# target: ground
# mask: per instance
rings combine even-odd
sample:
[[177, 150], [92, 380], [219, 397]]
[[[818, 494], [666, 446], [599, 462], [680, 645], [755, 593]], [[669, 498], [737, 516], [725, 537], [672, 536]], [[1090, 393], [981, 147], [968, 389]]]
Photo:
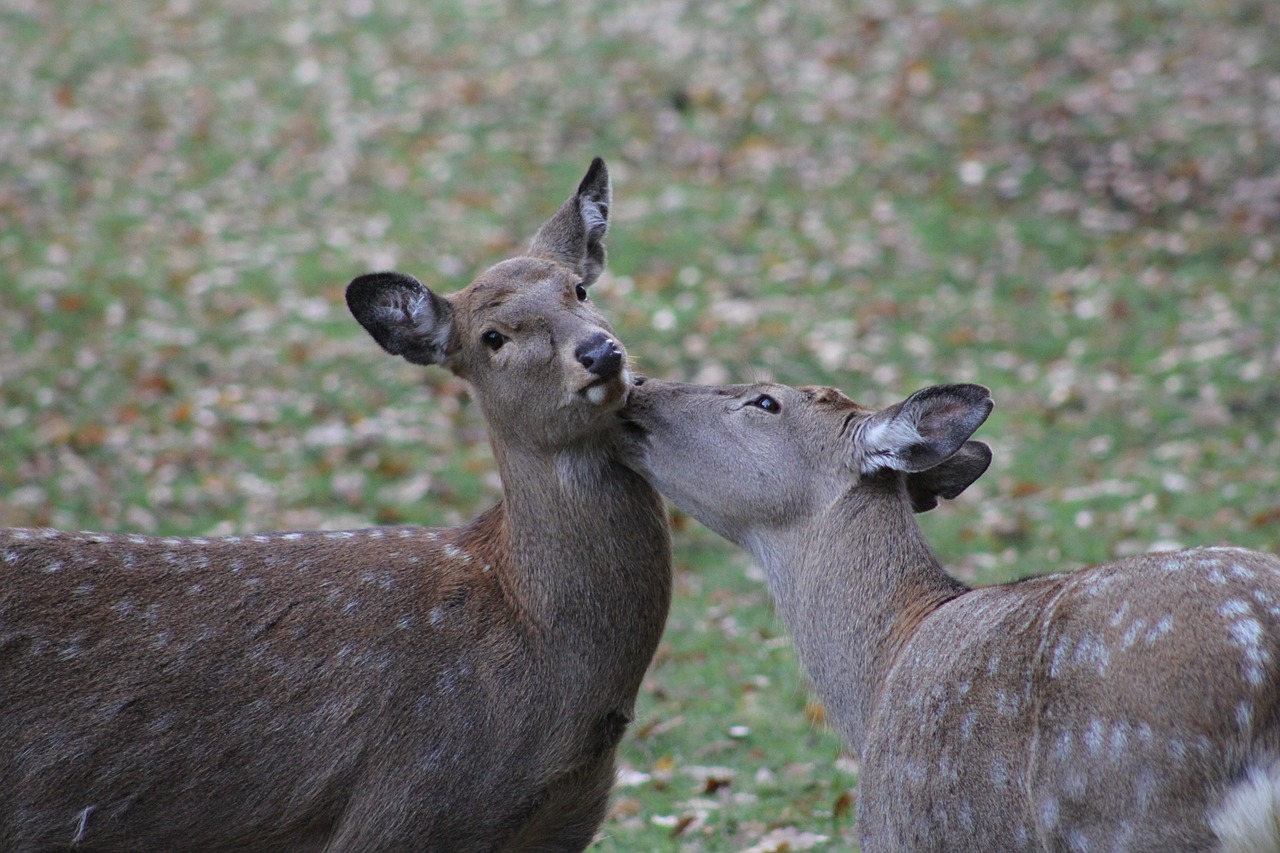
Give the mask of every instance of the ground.
[[[482, 423], [459, 381], [384, 357], [347, 314], [341, 292], [355, 274], [393, 267], [449, 291], [523, 246], [598, 154], [608, 159], [615, 187], [609, 270], [593, 294], [644, 373], [669, 378], [833, 383], [866, 404], [890, 403], [932, 382], [975, 381], [991, 387], [998, 409], [978, 435], [995, 448], [993, 469], [958, 501], [921, 518], [944, 563], [967, 582], [991, 582], [1175, 544], [1230, 543], [1275, 550], [1280, 528], [1280, 270], [1280, 6], [1272, 2], [822, 2], [499, 3], [468, 0], [250, 3], [12, 0], [0, 19], [0, 524], [186, 535], [393, 523], [454, 524], [495, 501], [498, 487]], [[748, 559], [677, 514], [678, 591], [667, 637], [645, 683], [601, 851], [848, 849], [857, 770], [808, 698], [788, 640]]]

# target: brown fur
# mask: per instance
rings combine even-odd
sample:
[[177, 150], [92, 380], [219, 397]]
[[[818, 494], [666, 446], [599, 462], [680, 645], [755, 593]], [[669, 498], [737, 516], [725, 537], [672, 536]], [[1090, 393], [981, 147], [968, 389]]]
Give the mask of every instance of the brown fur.
[[[670, 547], [665, 514], [656, 491], [620, 463], [615, 413], [631, 385], [622, 352], [606, 322], [578, 290], [599, 275], [610, 188], [598, 160], [577, 192], [540, 231], [527, 256], [498, 264], [457, 295], [439, 297], [406, 276], [378, 274], [357, 279], [348, 295], [352, 310], [383, 346], [421, 364], [438, 363], [471, 381], [484, 411], [504, 486], [504, 501], [462, 528], [437, 531], [411, 527], [186, 539], [20, 530], [0, 531], [0, 851], [268, 851], [581, 850], [590, 842], [607, 806], [615, 752], [665, 620], [670, 594]], [[490, 329], [507, 338], [496, 351], [483, 341]]]

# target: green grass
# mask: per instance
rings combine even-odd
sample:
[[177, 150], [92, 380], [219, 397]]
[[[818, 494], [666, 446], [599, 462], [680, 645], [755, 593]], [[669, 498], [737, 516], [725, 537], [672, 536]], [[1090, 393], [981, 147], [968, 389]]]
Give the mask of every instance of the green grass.
[[[598, 153], [609, 161], [616, 189], [609, 270], [595, 294], [644, 372], [670, 378], [834, 383], [865, 404], [890, 403], [931, 382], [976, 381], [991, 386], [998, 408], [980, 434], [996, 449], [993, 469], [960, 500], [921, 519], [933, 543], [959, 577], [982, 584], [1166, 545], [1225, 542], [1276, 550], [1280, 520], [1280, 271], [1280, 123], [1280, 6], [1265, 2], [875, 4], [726, 2], [515, 4], [377, 0], [214, 9], [206, 4], [118, 2], [93, 9], [54, 0], [0, 10], [0, 406], [0, 524], [188, 534], [387, 523], [456, 524], [494, 501], [498, 491], [483, 425], [459, 382], [384, 358], [345, 312], [341, 290], [356, 273], [393, 266], [447, 291], [522, 247]], [[720, 851], [781, 848], [773, 829], [824, 835], [829, 850], [852, 847], [855, 768], [811, 705], [785, 634], [746, 558], [689, 521], [676, 532], [679, 587], [667, 635], [641, 694], [637, 727], [622, 748], [626, 774], [599, 850]]]

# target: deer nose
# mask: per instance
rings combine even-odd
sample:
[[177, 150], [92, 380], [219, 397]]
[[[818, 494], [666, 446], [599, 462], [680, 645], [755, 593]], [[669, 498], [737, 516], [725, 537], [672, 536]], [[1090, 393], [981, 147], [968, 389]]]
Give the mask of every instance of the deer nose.
[[614, 341], [601, 333], [596, 333], [580, 343], [575, 351], [575, 356], [581, 365], [591, 373], [602, 378], [612, 378], [620, 373], [623, 359], [623, 352]]

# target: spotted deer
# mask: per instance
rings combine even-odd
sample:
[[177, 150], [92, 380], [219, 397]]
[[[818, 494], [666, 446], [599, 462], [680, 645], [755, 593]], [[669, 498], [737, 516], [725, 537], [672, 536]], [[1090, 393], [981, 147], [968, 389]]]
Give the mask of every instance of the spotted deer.
[[618, 411], [632, 384], [624, 350], [586, 292], [602, 270], [611, 189], [605, 165], [597, 158], [573, 196], [537, 233], [526, 255], [498, 263], [454, 295], [437, 295], [409, 276], [384, 272], [357, 277], [346, 292], [351, 312], [383, 348], [418, 365], [438, 364], [470, 382], [487, 421], [503, 488], [503, 501], [466, 525], [449, 529], [398, 527], [199, 539], [10, 529], [0, 534], [0, 851], [573, 851], [589, 844], [605, 812], [618, 744], [665, 621], [670, 597], [672, 553], [661, 496], [620, 461]]
[[662, 493], [713, 530], [751, 553], [764, 568], [770, 593], [795, 639], [798, 654], [831, 718], [860, 760], [858, 832], [864, 851], [1280, 851], [1280, 560], [1271, 555], [1220, 546], [1154, 554], [972, 590], [945, 572], [912, 516], [960, 494], [985, 471], [992, 456], [986, 444], [968, 439], [993, 409], [987, 389], [976, 385], [931, 386], [882, 411], [860, 407], [835, 389], [767, 384], [706, 387], [649, 380], [635, 390], [626, 409], [635, 464]]

